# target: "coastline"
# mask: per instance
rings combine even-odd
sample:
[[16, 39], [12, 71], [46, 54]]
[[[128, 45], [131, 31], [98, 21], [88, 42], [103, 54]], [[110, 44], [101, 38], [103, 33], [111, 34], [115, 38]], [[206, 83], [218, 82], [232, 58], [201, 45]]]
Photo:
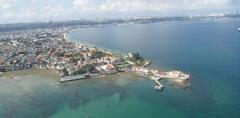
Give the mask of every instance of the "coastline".
[[[149, 59], [144, 59], [144, 64], [142, 66], [138, 66], [141, 68], [145, 71], [149, 71], [147, 72], [141, 72], [130, 70], [131, 71], [127, 70], [125, 72], [135, 75], [142, 76], [140, 77], [148, 78], [152, 80], [154, 80], [157, 85], [157, 86], [153, 87], [156, 89], [162, 90], [163, 86], [164, 87], [159, 81], [159, 80], [164, 79], [174, 79], [175, 81], [176, 82], [182, 84], [187, 81], [190, 77], [190, 75], [188, 74], [186, 74], [180, 71], [174, 71], [164, 72], [164, 75], [160, 75], [159, 73], [163, 73], [163, 71], [155, 70], [157, 69], [147, 68], [147, 67], [152, 64], [152, 61]], [[76, 42], [71, 40], [68, 36], [71, 31], [79, 29], [80, 28], [75, 28], [77, 29], [72, 29], [64, 34], [64, 38], [68, 38], [65, 40], [78, 44], [82, 45], [82, 43], [80, 42]], [[73, 80], [79, 80], [79, 78], [73, 78]], [[89, 47], [89, 45], [85, 43], [84, 45], [88, 47]], [[98, 49], [102, 50], [106, 50], [107, 49], [101, 48]], [[178, 74], [176, 75], [170, 75], [173, 73]], [[116, 53], [108, 50], [107, 50], [108, 51], [112, 53]], [[158, 71], [156, 73], [152, 72], [154, 71]], [[93, 78], [95, 77], [95, 76], [89, 76]], [[149, 74], [150, 71], [153, 74]], [[121, 53], [124, 55], [127, 55], [123, 53]], [[106, 75], [101, 75], [104, 76], [108, 76]], [[98, 77], [100, 75], [96, 76], [96, 77]], [[165, 75], [167, 73], [166, 77]], [[78, 77], [78, 75], [75, 76]], [[90, 45], [92, 45], [91, 43]], [[119, 73], [118, 71], [117, 73]], [[70, 81], [72, 81], [71, 79]]]
[[[55, 62], [58, 65], [51, 65], [50, 62], [45, 65], [40, 64], [35, 66], [29, 66], [31, 70], [40, 69], [49, 69], [55, 71], [59, 77], [59, 82], [64, 82], [83, 79], [92, 78], [99, 78], [99, 77], [111, 75], [116, 73], [125, 72], [131, 73], [154, 81], [158, 86], [153, 87], [156, 89], [162, 90], [163, 86], [159, 81], [159, 80], [168, 78], [178, 80], [183, 82], [188, 80], [191, 76], [180, 71], [171, 71], [167, 72], [161, 71], [157, 69], [154, 69], [148, 66], [152, 64], [151, 60], [141, 57], [139, 53], [118, 53], [114, 51], [107, 49], [102, 48], [98, 48], [98, 46], [91, 47], [91, 46], [80, 42], [72, 41], [68, 34], [72, 31], [79, 29], [80, 28], [71, 28], [62, 31], [60, 35], [61, 35], [62, 39], [55, 42], [60, 42], [60, 44], [56, 43], [61, 47], [63, 51], [63, 55], [62, 59]], [[68, 61], [71, 59], [65, 56], [73, 53], [85, 54], [84, 58], [90, 61], [81, 62], [81, 60], [77, 60], [77, 64], [75, 70], [71, 70], [72, 67], [71, 64], [75, 64]], [[80, 70], [86, 66], [86, 69], [90, 66], [93, 69], [98, 72], [91, 73], [89, 70]], [[88, 54], [98, 54], [96, 53], [103, 55], [94, 59]], [[65, 48], [62, 48], [61, 44], [65, 45], [66, 42], [66, 50], [74, 50], [67, 53], [65, 52]], [[15, 71], [20, 72], [27, 69], [20, 69]], [[52, 54], [52, 50], [48, 54], [48, 58]], [[77, 57], [72, 56], [73, 59]], [[93, 63], [97, 65], [90, 65]], [[82, 67], [77, 67], [77, 65]], [[54, 58], [57, 59], [57, 57]]]
[[78, 41], [74, 41], [78, 39], [72, 39], [69, 37], [69, 33], [80, 29], [85, 29], [82, 27], [77, 27], [79, 28], [74, 28], [64, 33], [64, 37], [66, 38], [66, 41], [72, 42], [78, 44], [91, 48], [97, 47], [97, 48], [101, 50], [105, 50], [113, 53], [116, 54], [126, 55], [126, 52], [122, 52], [118, 50], [110, 49], [112, 48], [101, 47], [101, 46], [90, 43]]

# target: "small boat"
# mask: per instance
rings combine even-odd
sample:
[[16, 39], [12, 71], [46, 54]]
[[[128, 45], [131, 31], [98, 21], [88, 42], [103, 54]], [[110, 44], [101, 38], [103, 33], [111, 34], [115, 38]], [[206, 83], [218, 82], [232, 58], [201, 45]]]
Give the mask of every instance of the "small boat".
[[154, 89], [157, 90], [162, 90], [164, 88], [161, 86], [154, 86]]
[[240, 31], [240, 28], [238, 28], [238, 31]]

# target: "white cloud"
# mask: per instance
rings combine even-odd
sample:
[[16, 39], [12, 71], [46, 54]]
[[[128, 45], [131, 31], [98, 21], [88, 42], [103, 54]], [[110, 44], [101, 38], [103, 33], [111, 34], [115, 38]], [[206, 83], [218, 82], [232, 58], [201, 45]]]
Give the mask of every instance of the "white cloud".
[[122, 12], [126, 11], [163, 11], [182, 10], [192, 10], [210, 8], [221, 8], [226, 6], [230, 4], [231, 0], [176, 0], [150, 0], [107, 0], [103, 2], [98, 4], [94, 4], [93, 0], [74, 0], [73, 5], [75, 5], [75, 7], [80, 9], [82, 10], [86, 10], [105, 11], [118, 11]]
[[17, 15], [13, 12], [8, 12], [10, 13], [4, 14], [3, 13], [1, 17], [4, 19], [8, 19], [16, 16]]
[[168, 14], [188, 12], [197, 11], [206, 11], [210, 9], [219, 10], [225, 11], [228, 8], [233, 8], [240, 11], [240, 0], [0, 0], [0, 23], [13, 20], [13, 22], [21, 20], [24, 21], [30, 21], [51, 19], [56, 20], [63, 20], [72, 18], [72, 19], [93, 17], [100, 17], [119, 16], [119, 14], [129, 15], [134, 16], [144, 13], [144, 15], [152, 13], [159, 13], [157, 14], [163, 13]]
[[183, 6], [185, 5], [186, 7], [186, 9], [193, 10], [199, 9], [212, 8], [222, 8], [230, 4], [228, 3], [231, 1], [227, 0], [196, 0], [193, 2], [189, 2], [188, 0], [189, 5], [188, 3], [187, 5], [183, 4], [181, 6], [185, 7]]
[[90, 1], [88, 0], [74, 0], [73, 3], [73, 5], [77, 6], [81, 8], [85, 8], [90, 5]]
[[0, 0], [0, 9], [6, 9], [10, 8], [11, 5], [9, 1], [7, 0]]
[[96, 4], [95, 4], [93, 0], [74, 0], [73, 3], [73, 8], [76, 9], [84, 11], [85, 11], [89, 10], [87, 11], [92, 10], [90, 11], [94, 10], [97, 10], [98, 8], [97, 9], [98, 5]]

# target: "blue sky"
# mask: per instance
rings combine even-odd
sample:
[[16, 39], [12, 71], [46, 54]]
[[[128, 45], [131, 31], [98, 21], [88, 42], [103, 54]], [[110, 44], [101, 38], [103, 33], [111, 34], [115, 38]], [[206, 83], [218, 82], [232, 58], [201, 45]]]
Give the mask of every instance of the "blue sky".
[[96, 18], [111, 18], [122, 17], [145, 16], [170, 16], [177, 15], [196, 14], [200, 14], [222, 12], [234, 12], [238, 10], [240, 11], [240, 0], [0, 0], [0, 24], [5, 23], [26, 22], [30, 22], [50, 20], [60, 21], [63, 20], [91, 19]]

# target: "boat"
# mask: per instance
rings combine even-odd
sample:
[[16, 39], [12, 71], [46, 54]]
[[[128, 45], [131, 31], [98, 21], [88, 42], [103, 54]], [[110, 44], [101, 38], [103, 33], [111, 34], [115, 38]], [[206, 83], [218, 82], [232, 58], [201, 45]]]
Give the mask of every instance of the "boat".
[[238, 31], [240, 31], [240, 28], [238, 28]]
[[154, 86], [154, 89], [157, 90], [162, 90], [163, 88], [163, 86]]

